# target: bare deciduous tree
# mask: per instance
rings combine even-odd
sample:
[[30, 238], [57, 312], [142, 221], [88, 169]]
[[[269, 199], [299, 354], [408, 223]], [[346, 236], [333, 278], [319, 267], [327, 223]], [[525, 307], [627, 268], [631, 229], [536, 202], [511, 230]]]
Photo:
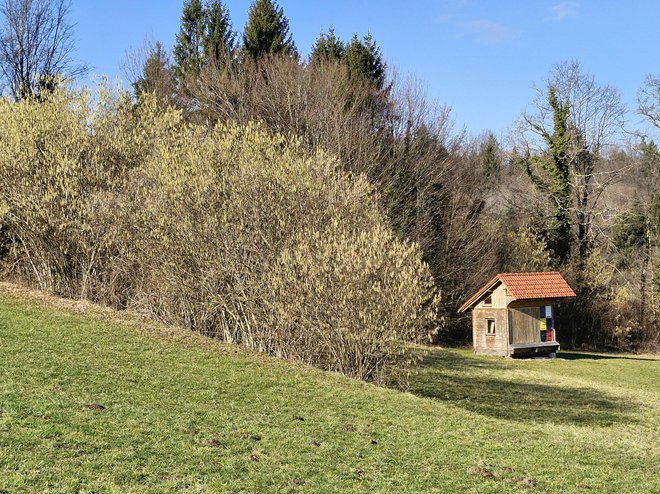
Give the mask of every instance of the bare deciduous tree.
[[[586, 256], [592, 237], [591, 229], [594, 216], [598, 214], [597, 208], [600, 199], [607, 186], [619, 177], [622, 170], [612, 170], [603, 166], [609, 147], [615, 144], [624, 127], [626, 108], [621, 102], [619, 93], [613, 86], [599, 85], [593, 76], [584, 72], [578, 61], [568, 61], [555, 66], [547, 82], [547, 91], [541, 88], [534, 103], [535, 113], [523, 115], [519, 143], [533, 172], [540, 157], [559, 153], [568, 170], [568, 190], [573, 197], [568, 210], [576, 227], [576, 236], [580, 260]], [[555, 141], [557, 134], [557, 118], [563, 119], [559, 126], [565, 130], [561, 138], [566, 140], [560, 152]]]
[[70, 0], [4, 0], [0, 6], [0, 14], [2, 21], [0, 36], [0, 77], [14, 99], [18, 100], [34, 96], [45, 90], [52, 90], [59, 80], [74, 78], [86, 72], [86, 66], [74, 63], [72, 56], [75, 46], [73, 31], [74, 26], [67, 21], [70, 5]]
[[653, 125], [660, 130], [660, 75], [648, 75], [645, 81], [645, 85], [638, 91], [638, 112], [648, 120]]

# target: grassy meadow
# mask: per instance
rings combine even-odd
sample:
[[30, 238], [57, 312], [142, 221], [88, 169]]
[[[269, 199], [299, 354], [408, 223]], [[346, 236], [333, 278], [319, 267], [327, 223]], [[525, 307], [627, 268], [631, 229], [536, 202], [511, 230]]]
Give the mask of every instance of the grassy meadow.
[[652, 357], [561, 352], [556, 360], [515, 360], [475, 356], [468, 350], [432, 349], [406, 391], [384, 388], [245, 351], [174, 328], [161, 327], [88, 304], [47, 298], [0, 285], [0, 493], [29, 492], [129, 492], [346, 493], [350, 492], [583, 493], [660, 492], [657, 467], [660, 463], [660, 362]]

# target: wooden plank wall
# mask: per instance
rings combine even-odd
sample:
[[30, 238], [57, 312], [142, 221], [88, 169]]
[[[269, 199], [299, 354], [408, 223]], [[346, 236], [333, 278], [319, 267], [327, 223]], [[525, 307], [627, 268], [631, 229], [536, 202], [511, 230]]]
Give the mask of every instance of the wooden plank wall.
[[[507, 310], [506, 308], [475, 308], [473, 311], [473, 340], [474, 350], [476, 354], [496, 355], [500, 355], [504, 356], [508, 354]], [[487, 319], [495, 319], [495, 335], [487, 335]]]
[[522, 307], [518, 308], [509, 308], [509, 341], [511, 344], [522, 343], [530, 343], [541, 342], [539, 322], [540, 312], [539, 307]]

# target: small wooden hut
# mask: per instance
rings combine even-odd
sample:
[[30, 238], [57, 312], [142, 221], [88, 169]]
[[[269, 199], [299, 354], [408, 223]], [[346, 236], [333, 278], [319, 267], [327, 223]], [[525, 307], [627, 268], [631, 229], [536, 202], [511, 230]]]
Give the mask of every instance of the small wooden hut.
[[478, 354], [511, 356], [537, 354], [542, 355], [554, 354], [559, 348], [559, 344], [556, 340], [556, 329], [553, 316], [553, 305], [559, 300], [575, 296], [574, 292], [559, 272], [530, 272], [526, 273], [500, 273], [493, 278], [460, 307], [459, 312], [463, 313], [472, 308], [472, 319], [474, 352]]

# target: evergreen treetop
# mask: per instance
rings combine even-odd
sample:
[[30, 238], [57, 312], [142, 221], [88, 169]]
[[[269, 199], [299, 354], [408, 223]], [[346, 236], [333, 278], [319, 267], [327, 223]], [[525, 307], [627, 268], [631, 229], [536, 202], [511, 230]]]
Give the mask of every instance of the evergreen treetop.
[[248, 17], [243, 36], [243, 49], [254, 61], [262, 56], [280, 54], [296, 56], [297, 52], [292, 37], [289, 32], [289, 22], [281, 8], [272, 0], [255, 0], [250, 7]]
[[345, 43], [335, 35], [334, 29], [331, 25], [327, 34], [322, 31], [313, 45], [310, 60], [312, 63], [327, 62], [340, 62], [344, 56], [346, 49]]
[[368, 34], [362, 41], [355, 34], [346, 48], [343, 60], [348, 65], [349, 75], [352, 79], [364, 79], [373, 82], [379, 89], [382, 88], [385, 82], [386, 70], [386, 65], [383, 59], [381, 52], [371, 34]]
[[487, 182], [497, 181], [500, 173], [501, 165], [501, 159], [499, 153], [499, 144], [496, 138], [492, 132], [489, 132], [485, 140], [482, 144], [480, 148], [482, 159], [482, 169], [484, 177]]
[[177, 77], [181, 78], [187, 74], [197, 74], [202, 68], [212, 64], [219, 67], [224, 67], [230, 63], [235, 49], [235, 35], [232, 29], [229, 13], [220, 0], [211, 0], [205, 4], [200, 0], [187, 0], [183, 8], [180, 31], [177, 36], [174, 49], [175, 69]]
[[180, 30], [177, 35], [174, 50], [175, 70], [177, 77], [181, 78], [188, 73], [197, 73], [203, 65], [204, 55], [203, 49], [204, 27], [204, 8], [201, 0], [186, 0], [183, 7]]
[[230, 17], [228, 10], [223, 6], [221, 0], [213, 0], [206, 6], [204, 14], [204, 31], [203, 48], [207, 63], [222, 67], [227, 65], [232, 60], [236, 45], [235, 40], [235, 34], [232, 29]]

